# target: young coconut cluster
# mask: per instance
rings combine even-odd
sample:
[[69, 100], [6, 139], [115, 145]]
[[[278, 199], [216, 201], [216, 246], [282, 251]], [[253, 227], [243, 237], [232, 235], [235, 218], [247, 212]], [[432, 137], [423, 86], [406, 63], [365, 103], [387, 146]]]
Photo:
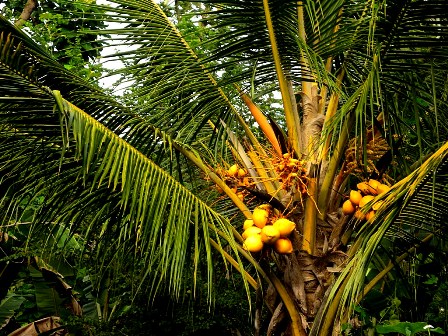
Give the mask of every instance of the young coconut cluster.
[[274, 163], [275, 170], [278, 175], [278, 179], [282, 184], [282, 188], [287, 191], [294, 187], [298, 190], [303, 194], [307, 192], [306, 183], [306, 175], [305, 162], [291, 157], [291, 153], [285, 153], [280, 157], [276, 157]]
[[376, 196], [388, 191], [390, 187], [371, 178], [368, 182], [362, 182], [357, 184], [358, 190], [351, 190], [349, 199], [344, 202], [342, 206], [342, 210], [345, 215], [354, 215], [356, 219], [363, 220], [372, 221], [376, 210], [378, 210], [382, 203], [383, 202], [378, 202], [374, 203], [371, 210], [365, 215], [361, 210], [362, 206], [363, 207], [375, 198]]
[[[247, 170], [239, 167], [237, 164], [234, 164], [227, 169], [223, 169], [216, 171], [223, 176], [223, 179], [228, 186], [233, 189], [233, 190], [237, 195], [242, 202], [248, 192], [243, 189], [237, 189], [242, 186], [247, 187], [251, 184], [250, 183]], [[222, 190], [218, 189], [219, 192], [222, 192]]]
[[266, 246], [271, 246], [278, 254], [288, 254], [293, 252], [292, 242], [288, 237], [295, 228], [295, 223], [285, 218], [280, 217], [271, 206], [267, 204], [263, 204], [254, 209], [252, 216], [252, 219], [248, 219], [244, 222], [242, 238], [244, 239], [243, 248], [251, 252], [259, 252]]

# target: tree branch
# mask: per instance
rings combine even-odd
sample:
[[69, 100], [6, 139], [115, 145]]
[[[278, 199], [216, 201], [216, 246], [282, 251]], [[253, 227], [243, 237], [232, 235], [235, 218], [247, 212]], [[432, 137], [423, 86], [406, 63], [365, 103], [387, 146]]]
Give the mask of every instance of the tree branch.
[[28, 20], [29, 20], [33, 11], [37, 8], [38, 4], [37, 0], [28, 0], [24, 7], [24, 8], [19, 18], [15, 23], [14, 25], [19, 28]]

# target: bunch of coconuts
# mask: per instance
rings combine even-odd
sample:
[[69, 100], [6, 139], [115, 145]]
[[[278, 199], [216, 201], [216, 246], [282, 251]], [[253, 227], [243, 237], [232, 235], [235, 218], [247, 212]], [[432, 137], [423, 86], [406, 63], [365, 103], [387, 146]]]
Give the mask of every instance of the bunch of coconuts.
[[360, 210], [365, 206], [365, 205], [373, 200], [376, 196], [389, 191], [390, 187], [388, 185], [380, 183], [378, 180], [371, 179], [367, 182], [362, 182], [357, 184], [358, 190], [351, 190], [350, 193], [349, 199], [345, 201], [342, 205], [342, 211], [344, 215], [353, 215], [359, 220], [366, 220], [371, 222], [375, 214], [375, 211], [379, 209], [383, 202], [378, 202], [374, 203], [371, 210], [366, 214]]
[[288, 254], [293, 252], [292, 242], [288, 237], [293, 231], [295, 228], [295, 223], [280, 215], [268, 204], [264, 204], [255, 208], [252, 215], [252, 218], [244, 221], [243, 228], [244, 231], [241, 237], [244, 239], [243, 248], [251, 252], [259, 252], [267, 245], [272, 247], [278, 254]]

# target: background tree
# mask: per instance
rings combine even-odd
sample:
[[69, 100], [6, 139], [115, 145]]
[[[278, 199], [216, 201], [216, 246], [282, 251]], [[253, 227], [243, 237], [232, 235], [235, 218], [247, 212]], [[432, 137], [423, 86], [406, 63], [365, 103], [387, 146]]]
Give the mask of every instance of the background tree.
[[[14, 84], [3, 88], [3, 187], [11, 197], [5, 198], [4, 222], [19, 221], [13, 209], [23, 198], [23, 190], [44, 198], [32, 226], [36, 228], [48, 228], [48, 223], [61, 223], [82, 236], [99, 255], [98, 273], [117, 278], [119, 273], [130, 272], [148, 283], [150, 294], [166, 286], [174, 296], [180, 296], [184, 264], [192, 261], [195, 282], [200, 257], [204, 260], [210, 299], [213, 279], [212, 246], [243, 275], [243, 287], [263, 288], [265, 304], [272, 312], [268, 333], [324, 335], [341, 332], [341, 328], [371, 328], [366, 311], [357, 305], [374, 287], [387, 298], [407, 280], [390, 271], [427, 242], [433, 242], [419, 262], [438, 260], [437, 253], [444, 252], [443, 218], [446, 214], [446, 128], [445, 119], [446, 43], [442, 34], [446, 21], [446, 3], [435, 1], [397, 1], [385, 2], [320, 1], [317, 7], [315, 2], [239, 1], [207, 2], [205, 15], [211, 44], [196, 53], [155, 2], [113, 1], [119, 6], [106, 9], [108, 19], [123, 26], [100, 32], [117, 35], [119, 45], [125, 41], [130, 48], [113, 56], [125, 60], [126, 68], [116, 71], [131, 78], [126, 106], [67, 71], [16, 29], [2, 21], [3, 31], [2, 75]], [[256, 221], [256, 211], [272, 225], [280, 218], [294, 225], [281, 241], [292, 246], [285, 249], [271, 248], [267, 238], [261, 248], [252, 248], [247, 239], [243, 244], [240, 234], [244, 217]], [[277, 85], [283, 101], [283, 112], [267, 119], [247, 93], [267, 82]], [[351, 220], [357, 201], [343, 202], [351, 188], [371, 195]], [[383, 305], [390, 322], [400, 318], [399, 299]], [[199, 176], [224, 191], [225, 197], [218, 198], [195, 181]], [[406, 326], [398, 324], [373, 326], [378, 332], [395, 331]], [[261, 278], [256, 281], [241, 258], [250, 263]], [[257, 121], [262, 137], [257, 138], [249, 125]], [[240, 112], [236, 103], [241, 98], [248, 109]], [[357, 311], [359, 323], [348, 318]], [[424, 327], [413, 324], [414, 332]], [[259, 236], [250, 239], [260, 245]], [[435, 132], [424, 131], [432, 126]]]
[[[87, 5], [96, 2], [88, 1], [77, 1], [70, 3], [63, 1], [8, 0], [3, 2], [2, 14], [17, 26], [22, 27], [32, 36], [34, 40], [43, 46], [60, 62], [68, 69], [73, 71], [90, 80], [95, 81], [104, 74], [105, 70], [97, 61], [106, 43], [104, 35], [103, 40], [99, 40], [98, 36], [79, 32], [87, 30], [99, 30], [107, 27], [102, 18], [104, 10]], [[82, 13], [82, 17], [78, 19], [76, 13]]]

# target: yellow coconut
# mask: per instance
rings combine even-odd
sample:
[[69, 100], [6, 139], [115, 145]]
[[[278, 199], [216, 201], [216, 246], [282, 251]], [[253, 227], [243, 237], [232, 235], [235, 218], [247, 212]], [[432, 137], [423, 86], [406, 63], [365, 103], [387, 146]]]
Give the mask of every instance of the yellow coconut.
[[281, 219], [277, 219], [273, 224], [273, 225], [279, 232], [281, 237], [285, 237], [289, 235], [295, 228], [295, 223], [285, 218], [279, 218]]
[[299, 161], [300, 160], [294, 159], [289, 159], [288, 163], [287, 164], [288, 167], [293, 168], [297, 165], [298, 165]]
[[250, 236], [256, 235], [260, 235], [261, 231], [261, 229], [255, 226], [251, 226], [243, 232], [242, 237], [244, 239], [248, 238]]
[[277, 228], [276, 228], [272, 225], [266, 225], [261, 231], [261, 238], [262, 242], [268, 244], [272, 244], [280, 238], [280, 233]]
[[277, 253], [282, 254], [289, 254], [293, 252], [293, 248], [292, 243], [288, 238], [279, 238], [274, 244], [274, 248]]
[[238, 173], [239, 168], [238, 165], [235, 164], [231, 166], [227, 171], [228, 175], [232, 176], [236, 176]]
[[350, 200], [353, 205], [359, 205], [359, 203], [361, 200], [363, 196], [362, 195], [359, 191], [353, 190], [351, 190], [350, 193]]
[[252, 219], [246, 219], [243, 224], [243, 229], [244, 231], [248, 229], [248, 228], [253, 226], [254, 224]]
[[253, 213], [252, 218], [255, 226], [262, 228], [267, 224], [269, 215], [268, 211], [264, 209], [260, 208], [256, 208]]
[[277, 165], [277, 171], [281, 171], [280, 172], [284, 170], [285, 169], [285, 165], [282, 163], [281, 163]]
[[266, 203], [267, 204], [262, 204], [257, 207], [257, 208], [267, 210], [265, 211], [269, 211], [273, 208], [272, 207], [271, 205]]
[[374, 179], [370, 179], [368, 182], [369, 186], [370, 186], [377, 191], [377, 189], [380, 184], [380, 182]]
[[360, 202], [359, 205], [360, 208], [364, 207], [364, 206], [375, 198], [375, 197], [371, 195], [367, 195], [363, 197]]
[[246, 176], [247, 172], [245, 169], [241, 168], [238, 170], [238, 175], [241, 179], [242, 178], [245, 176]]
[[246, 238], [243, 244], [243, 248], [251, 252], [260, 252], [263, 248], [263, 243], [261, 239], [260, 235], [253, 235]]
[[386, 192], [390, 190], [390, 187], [384, 184], [380, 184], [380, 186], [379, 184], [377, 190], [379, 195], [380, 194], [381, 194]]
[[342, 207], [342, 211], [344, 214], [345, 215], [350, 215], [354, 213], [356, 209], [352, 202], [350, 200], [346, 200], [343, 204]]

